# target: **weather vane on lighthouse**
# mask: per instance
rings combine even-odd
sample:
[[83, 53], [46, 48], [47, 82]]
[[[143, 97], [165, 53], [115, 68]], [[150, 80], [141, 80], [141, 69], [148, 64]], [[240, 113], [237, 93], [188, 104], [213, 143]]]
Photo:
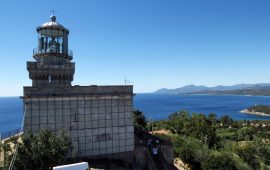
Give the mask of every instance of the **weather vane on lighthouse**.
[[50, 14], [51, 12], [54, 17], [55, 13], [57, 13], [57, 11], [53, 9], [51, 11], [50, 9]]

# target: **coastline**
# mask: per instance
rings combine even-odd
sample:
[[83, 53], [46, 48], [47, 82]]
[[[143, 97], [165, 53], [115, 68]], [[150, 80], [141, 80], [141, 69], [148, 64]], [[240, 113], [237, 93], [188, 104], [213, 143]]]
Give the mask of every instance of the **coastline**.
[[249, 114], [257, 115], [262, 116], [270, 116], [270, 114], [262, 113], [264, 112], [258, 112], [250, 111], [247, 109], [243, 109], [245, 110], [241, 110], [240, 113]]

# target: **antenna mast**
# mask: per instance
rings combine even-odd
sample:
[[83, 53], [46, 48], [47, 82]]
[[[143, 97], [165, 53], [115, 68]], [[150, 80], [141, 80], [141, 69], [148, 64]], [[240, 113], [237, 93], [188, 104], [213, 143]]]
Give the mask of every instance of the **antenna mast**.
[[55, 13], [57, 13], [57, 11], [53, 9], [51, 11], [50, 9], [50, 14], [51, 12], [54, 17]]

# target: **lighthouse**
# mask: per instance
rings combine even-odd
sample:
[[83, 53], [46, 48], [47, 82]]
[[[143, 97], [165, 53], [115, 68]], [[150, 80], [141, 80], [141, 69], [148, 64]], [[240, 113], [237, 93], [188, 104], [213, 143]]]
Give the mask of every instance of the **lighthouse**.
[[[38, 36], [37, 46], [33, 51], [33, 61], [27, 62], [27, 69], [29, 73], [29, 77], [32, 81], [32, 86], [24, 86], [24, 92], [23, 99], [25, 111], [24, 112], [24, 131], [29, 131], [36, 133], [43, 129], [48, 129], [54, 132], [62, 130], [66, 132], [70, 138], [72, 145], [68, 157], [86, 158], [93, 159], [119, 159], [131, 162], [133, 158], [134, 146], [134, 129], [132, 112], [133, 112], [133, 85], [121, 85], [99, 86], [95, 85], [83, 86], [72, 86], [75, 70], [75, 63], [72, 61], [73, 57], [73, 53], [69, 48], [68, 38], [70, 31], [57, 21], [56, 16], [52, 15], [49, 21], [37, 27], [36, 29]], [[84, 73], [87, 75], [96, 73]]]
[[64, 87], [66, 86], [70, 86], [73, 79], [75, 68], [75, 64], [71, 60], [73, 59], [73, 55], [72, 51], [68, 49], [68, 38], [69, 30], [62, 25], [56, 22], [56, 16], [50, 16], [51, 21], [45, 23], [38, 27], [37, 26], [38, 40], [38, 47], [33, 50], [33, 57], [37, 62], [27, 62], [27, 68], [29, 72], [29, 76], [32, 81], [32, 87], [45, 87], [52, 86], [50, 87], [60, 86]]

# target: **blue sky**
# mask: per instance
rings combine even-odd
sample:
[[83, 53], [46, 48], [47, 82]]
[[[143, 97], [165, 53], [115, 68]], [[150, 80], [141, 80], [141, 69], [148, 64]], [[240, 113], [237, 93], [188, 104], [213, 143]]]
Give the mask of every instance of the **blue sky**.
[[37, 38], [36, 27], [49, 20], [51, 8], [56, 10], [57, 21], [62, 24], [70, 30], [69, 43], [69, 48], [73, 50], [76, 67], [74, 85], [112, 85], [124, 84], [125, 75], [133, 84], [135, 92], [151, 92], [162, 87], [175, 88], [190, 84], [213, 86], [218, 85], [230, 85], [240, 83], [258, 83], [269, 82], [270, 74], [270, 0], [150, 0], [90, 0], [80, 1], [76, 0], [18, 1], [1, 1], [0, 8], [0, 29], [1, 63], [0, 72], [2, 79], [0, 87], [0, 96], [13, 96], [22, 95], [24, 86], [31, 85], [26, 68], [26, 61], [33, 61], [32, 50], [37, 47]]

